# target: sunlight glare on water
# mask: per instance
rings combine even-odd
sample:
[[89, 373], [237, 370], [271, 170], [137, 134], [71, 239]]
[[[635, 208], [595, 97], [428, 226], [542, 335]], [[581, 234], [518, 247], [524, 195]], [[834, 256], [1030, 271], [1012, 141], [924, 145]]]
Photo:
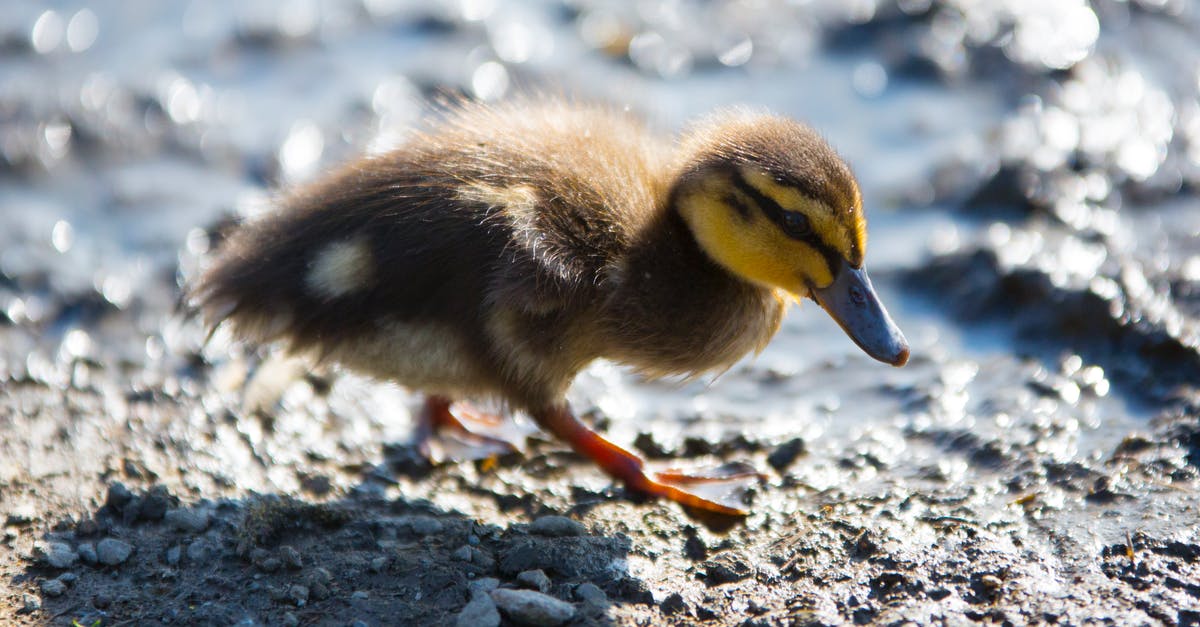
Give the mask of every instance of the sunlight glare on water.
[[295, 123], [279, 151], [279, 159], [281, 168], [284, 175], [289, 181], [299, 181], [307, 178], [315, 173], [324, 147], [324, 139], [320, 126], [308, 120]]

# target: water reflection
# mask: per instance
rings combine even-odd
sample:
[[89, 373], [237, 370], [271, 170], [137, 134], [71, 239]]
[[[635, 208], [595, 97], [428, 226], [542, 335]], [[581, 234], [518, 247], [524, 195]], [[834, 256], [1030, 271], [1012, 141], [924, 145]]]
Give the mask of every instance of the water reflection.
[[70, 50], [76, 53], [85, 51], [91, 47], [99, 35], [99, 21], [95, 13], [89, 9], [85, 8], [76, 12], [70, 19], [67, 26], [66, 35], [67, 43]]
[[52, 244], [57, 252], [64, 253], [70, 249], [74, 242], [74, 232], [70, 223], [64, 220], [58, 220], [55, 224], [51, 232], [51, 240]]
[[49, 9], [39, 16], [33, 26], [30, 36], [30, 41], [34, 51], [40, 54], [47, 54], [55, 50], [62, 41], [64, 33], [64, 23], [58, 12]]
[[314, 174], [325, 145], [321, 129], [313, 121], [303, 120], [294, 124], [280, 148], [278, 157], [282, 173], [285, 179], [292, 182], [304, 180]]
[[504, 65], [495, 61], [488, 61], [479, 65], [472, 74], [471, 81], [471, 89], [474, 96], [482, 101], [492, 101], [500, 99], [509, 89], [509, 74]]
[[[1011, 21], [1013, 25], [1012, 37], [1004, 44], [1005, 53], [1020, 62], [1050, 69], [1066, 69], [1089, 56], [1099, 37], [1099, 23], [1096, 15], [1085, 0], [1066, 0], [1054, 2], [1046, 2], [1038, 0], [1014, 0], [992, 4], [1001, 6], [997, 8], [996, 22]], [[989, 35], [999, 34], [997, 25], [993, 23], [984, 27]]]

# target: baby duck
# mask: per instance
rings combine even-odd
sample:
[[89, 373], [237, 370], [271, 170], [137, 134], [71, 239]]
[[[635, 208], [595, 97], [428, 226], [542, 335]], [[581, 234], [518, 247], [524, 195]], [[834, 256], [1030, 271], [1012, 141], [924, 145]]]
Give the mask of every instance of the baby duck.
[[690, 128], [675, 145], [651, 134], [633, 116], [608, 107], [533, 98], [496, 105], [456, 104], [394, 151], [350, 162], [322, 180], [283, 195], [275, 212], [239, 227], [225, 243], [193, 292], [212, 325], [228, 319], [236, 335], [253, 342], [269, 342], [425, 393], [421, 438], [428, 439], [437, 426], [480, 432], [473, 424], [495, 421], [453, 401], [487, 396], [505, 401], [633, 489], [706, 510], [735, 515], [746, 511], [727, 497], [706, 496], [705, 484], [743, 480], [757, 473], [696, 474], [646, 471], [641, 458], [599, 435], [574, 416], [564, 396], [576, 374], [598, 357], [625, 364], [647, 376], [694, 375], [726, 369], [751, 350], [760, 351], [779, 328], [787, 303], [808, 296], [821, 305], [869, 356], [900, 367], [909, 359], [908, 344], [878, 299], [864, 267], [866, 228], [858, 185], [848, 166], [813, 129], [784, 117], [744, 111], [721, 112]]

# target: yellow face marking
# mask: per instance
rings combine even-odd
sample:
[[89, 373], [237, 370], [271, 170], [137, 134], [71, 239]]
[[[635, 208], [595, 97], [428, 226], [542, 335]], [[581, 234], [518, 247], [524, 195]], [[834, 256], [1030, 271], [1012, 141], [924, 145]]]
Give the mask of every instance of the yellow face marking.
[[760, 211], [751, 211], [748, 219], [726, 203], [724, 196], [728, 191], [728, 182], [713, 177], [681, 199], [679, 208], [701, 247], [718, 263], [740, 277], [768, 288], [779, 288], [798, 298], [809, 295], [808, 284], [824, 288], [834, 279], [821, 253], [807, 244], [789, 237]]
[[[807, 196], [795, 189], [778, 183], [770, 176], [757, 168], [743, 167], [741, 173], [744, 180], [764, 195], [772, 199], [786, 211], [797, 211], [805, 214], [817, 236], [828, 245], [853, 264], [861, 264], [862, 256], [865, 252], [865, 220], [860, 209], [861, 200], [856, 184], [854, 188], [854, 198], [839, 198], [840, 207], [831, 207]], [[855, 219], [849, 224], [839, 215], [855, 209]]]

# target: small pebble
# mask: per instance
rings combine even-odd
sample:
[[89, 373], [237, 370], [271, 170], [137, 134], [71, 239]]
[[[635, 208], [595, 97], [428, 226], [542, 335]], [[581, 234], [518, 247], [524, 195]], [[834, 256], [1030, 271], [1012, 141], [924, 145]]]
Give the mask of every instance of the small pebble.
[[539, 569], [524, 571], [518, 574], [516, 580], [522, 587], [534, 589], [544, 593], [549, 591], [551, 584], [550, 580], [543, 570]]
[[171, 497], [165, 486], [156, 486], [148, 493], [143, 497], [140, 510], [138, 514], [138, 518], [149, 521], [154, 521], [163, 519], [171, 504]]
[[165, 560], [167, 564], [172, 566], [176, 565], [181, 561], [182, 555], [182, 548], [178, 544], [169, 548], [166, 553]]
[[77, 553], [70, 545], [60, 542], [50, 542], [43, 545], [38, 545], [37, 550], [42, 554], [42, 561], [53, 568], [63, 569], [71, 567], [78, 561], [79, 557]]
[[595, 607], [606, 607], [609, 603], [608, 598], [604, 591], [594, 584], [587, 582], [579, 585], [575, 590], [575, 596], [586, 604]]
[[141, 514], [142, 502], [142, 498], [134, 495], [120, 510], [122, 521], [125, 525], [132, 525], [138, 520]]
[[494, 558], [481, 548], [464, 545], [455, 551], [450, 555], [454, 558], [480, 567], [486, 570], [490, 570], [494, 565]]
[[212, 555], [213, 550], [210, 544], [203, 540], [196, 540], [187, 546], [187, 557], [191, 563], [201, 564], [209, 560]]
[[530, 532], [539, 535], [560, 537], [567, 536], [577, 536], [584, 535], [586, 531], [585, 527], [580, 523], [567, 517], [551, 515], [540, 517], [532, 522], [529, 528]]
[[489, 593], [499, 587], [500, 582], [498, 579], [490, 577], [484, 577], [469, 583], [469, 589], [473, 595], [477, 593]]
[[22, 598], [23, 602], [22, 612], [27, 613], [37, 612], [41, 607], [41, 602], [36, 596], [29, 594], [24, 594]]
[[455, 621], [455, 627], [496, 627], [500, 624], [501, 618], [495, 603], [488, 593], [478, 593], [473, 595], [470, 601], [458, 614]]
[[545, 594], [530, 590], [497, 589], [491, 593], [491, 598], [504, 614], [517, 625], [527, 625], [535, 627], [551, 627], [562, 624], [574, 617], [575, 611], [574, 606]]
[[357, 590], [351, 594], [351, 599], [358, 601], [364, 601], [369, 599], [369, 593], [365, 591], [361, 590]]
[[293, 547], [286, 545], [279, 548], [279, 554], [283, 564], [288, 568], [294, 570], [298, 570], [302, 568], [303, 562], [301, 554]]
[[121, 511], [128, 502], [133, 499], [133, 494], [121, 482], [115, 482], [110, 485], [107, 493], [105, 505], [116, 511]]
[[287, 597], [299, 607], [304, 606], [308, 601], [310, 592], [308, 587], [300, 584], [293, 584], [288, 588]]
[[298, 617], [294, 613], [288, 612], [283, 615], [282, 622], [286, 627], [294, 627], [298, 626], [300, 622]]
[[384, 557], [377, 557], [372, 559], [369, 567], [372, 572], [379, 573], [386, 569], [388, 562], [388, 558]]
[[687, 607], [687, 603], [680, 593], [675, 592], [665, 598], [660, 605], [660, 610], [667, 615], [673, 615], [684, 611]]
[[753, 575], [754, 570], [749, 560], [739, 552], [733, 551], [728, 551], [719, 554], [704, 563], [706, 583], [711, 586], [731, 583], [745, 579]]
[[92, 566], [98, 562], [98, 558], [95, 547], [92, 543], [84, 543], [78, 546], [78, 554], [81, 562]]
[[67, 587], [65, 583], [57, 579], [52, 579], [41, 582], [41, 588], [44, 594], [49, 597], [56, 597], [60, 596], [66, 592]]
[[695, 531], [691, 531], [688, 535], [684, 543], [684, 556], [690, 560], [695, 561], [700, 561], [706, 559], [709, 553], [708, 548], [703, 539], [698, 536]]
[[794, 438], [780, 445], [768, 455], [767, 460], [768, 464], [777, 471], [782, 472], [786, 470], [797, 458], [805, 453], [806, 447], [804, 440], [801, 438]]
[[97, 558], [100, 563], [108, 565], [117, 565], [125, 562], [131, 554], [133, 549], [132, 545], [116, 539], [111, 538], [107, 538], [100, 541], [96, 547]]
[[166, 512], [164, 518], [164, 522], [171, 527], [178, 531], [190, 533], [200, 533], [207, 529], [210, 523], [210, 515], [206, 512], [182, 509], [177, 509]]
[[309, 582], [318, 582], [327, 585], [332, 582], [333, 577], [329, 570], [323, 567], [317, 567], [312, 570], [309, 575]]
[[255, 548], [249, 552], [249, 559], [260, 571], [269, 573], [277, 571], [282, 565], [281, 561], [271, 555], [270, 551], [260, 548]]
[[67, 572], [58, 576], [57, 579], [65, 584], [70, 585], [74, 584], [78, 579], [78, 575], [72, 572]]

